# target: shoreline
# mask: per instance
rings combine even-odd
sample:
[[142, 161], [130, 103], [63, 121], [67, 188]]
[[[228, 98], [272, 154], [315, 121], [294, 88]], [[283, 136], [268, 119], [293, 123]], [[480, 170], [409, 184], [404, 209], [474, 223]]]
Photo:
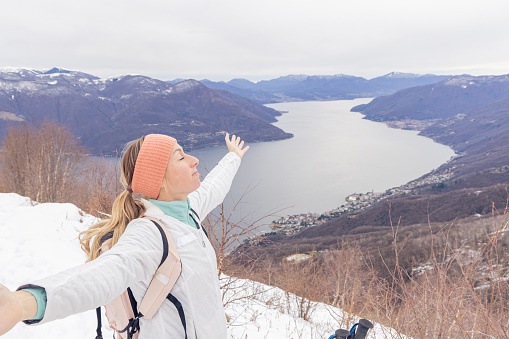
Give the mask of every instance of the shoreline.
[[[298, 214], [288, 215], [272, 221], [270, 225], [271, 230], [262, 233], [244, 240], [244, 243], [256, 244], [266, 236], [280, 234], [280, 235], [291, 236], [307, 228], [319, 225], [332, 219], [347, 214], [351, 214], [354, 218], [356, 213], [366, 209], [379, 202], [392, 198], [398, 198], [407, 195], [412, 195], [416, 193], [416, 190], [425, 186], [432, 186], [441, 187], [455, 175], [450, 167], [438, 174], [438, 169], [463, 155], [457, 153], [450, 145], [438, 143], [448, 147], [455, 153], [452, 157], [437, 168], [417, 178], [399, 186], [390, 188], [383, 192], [379, 192], [353, 193], [345, 197], [345, 203], [338, 207], [322, 213], [315, 213], [311, 212]], [[429, 121], [424, 121], [410, 120], [406, 119], [401, 121], [384, 121], [383, 123], [390, 128], [405, 130], [412, 130], [420, 132], [427, 127], [435, 123], [436, 119]], [[430, 137], [424, 135], [424, 137], [439, 143], [437, 141]], [[364, 115], [362, 119], [366, 119]]]
[[371, 206], [376, 203], [392, 198], [398, 198], [407, 195], [412, 195], [416, 189], [431, 185], [437, 185], [438, 188], [445, 182], [451, 179], [454, 174], [451, 170], [447, 170], [442, 174], [430, 172], [419, 178], [402, 185], [388, 189], [384, 192], [353, 193], [345, 198], [345, 203], [334, 209], [321, 213], [308, 213], [291, 215], [275, 220], [271, 223], [272, 230], [262, 235], [264, 236], [269, 233], [274, 234], [278, 234], [293, 235], [308, 227], [316, 226], [329, 220], [343, 215], [361, 211]]

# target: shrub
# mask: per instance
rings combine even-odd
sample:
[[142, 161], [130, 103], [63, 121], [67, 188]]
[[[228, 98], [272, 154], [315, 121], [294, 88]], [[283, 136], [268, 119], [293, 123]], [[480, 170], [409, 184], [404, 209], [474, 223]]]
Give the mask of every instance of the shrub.
[[79, 163], [84, 155], [84, 150], [67, 127], [51, 122], [45, 122], [38, 125], [24, 124], [9, 128], [2, 144], [2, 151], [0, 157], [1, 170], [0, 177], [3, 189], [9, 192], [14, 192], [40, 202], [66, 202], [67, 196], [73, 183], [79, 175]]

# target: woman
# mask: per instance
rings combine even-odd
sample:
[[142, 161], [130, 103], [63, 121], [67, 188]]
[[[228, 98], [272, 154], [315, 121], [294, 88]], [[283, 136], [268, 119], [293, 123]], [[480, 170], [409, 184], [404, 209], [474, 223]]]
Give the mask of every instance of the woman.
[[[175, 139], [165, 135], [151, 134], [134, 141], [129, 144], [122, 158], [122, 181], [126, 189], [115, 199], [111, 219], [98, 223], [80, 235], [82, 245], [88, 255], [90, 262], [22, 287], [13, 293], [0, 284], [0, 336], [8, 331], [19, 321], [41, 324], [98, 307], [107, 303], [130, 287], [136, 300], [141, 300], [160, 262], [163, 250], [161, 234], [151, 221], [141, 217], [145, 215], [158, 219], [169, 231], [177, 247], [182, 263], [182, 272], [171, 292], [182, 304], [185, 314], [187, 333], [188, 338], [226, 338], [226, 321], [220, 294], [215, 253], [206, 235], [196, 219], [203, 218], [223, 200], [229, 189], [243, 156], [248, 149], [238, 137], [226, 135], [225, 139], [229, 152], [200, 184], [196, 158], [185, 153]], [[184, 330], [175, 305], [165, 301], [152, 320], [140, 319], [140, 338], [185, 338]], [[100, 243], [105, 236], [112, 236], [113, 247], [99, 257]], [[149, 199], [137, 200], [132, 196], [137, 193]]]

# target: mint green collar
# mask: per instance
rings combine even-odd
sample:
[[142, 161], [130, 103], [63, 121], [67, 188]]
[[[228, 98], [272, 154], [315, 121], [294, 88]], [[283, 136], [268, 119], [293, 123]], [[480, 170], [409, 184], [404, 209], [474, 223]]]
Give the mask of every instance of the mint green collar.
[[198, 228], [197, 227], [190, 214], [190, 207], [189, 200], [183, 201], [178, 200], [174, 201], [162, 201], [151, 199], [148, 200], [162, 210], [164, 214], [172, 217], [194, 228]]

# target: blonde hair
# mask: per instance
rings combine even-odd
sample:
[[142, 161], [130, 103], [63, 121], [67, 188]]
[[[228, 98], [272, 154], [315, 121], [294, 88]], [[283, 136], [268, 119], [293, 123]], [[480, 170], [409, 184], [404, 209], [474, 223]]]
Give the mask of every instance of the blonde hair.
[[144, 139], [144, 137], [139, 138], [127, 144], [121, 160], [121, 182], [126, 189], [115, 199], [112, 209], [111, 218], [99, 222], [88, 229], [80, 233], [79, 237], [82, 248], [87, 254], [89, 261], [96, 259], [99, 256], [102, 245], [102, 238], [111, 233], [111, 241], [108, 246], [112, 246], [117, 243], [130, 221], [142, 217], [146, 210], [140, 199], [134, 199], [132, 193], [130, 193], [131, 187], [136, 161]]

